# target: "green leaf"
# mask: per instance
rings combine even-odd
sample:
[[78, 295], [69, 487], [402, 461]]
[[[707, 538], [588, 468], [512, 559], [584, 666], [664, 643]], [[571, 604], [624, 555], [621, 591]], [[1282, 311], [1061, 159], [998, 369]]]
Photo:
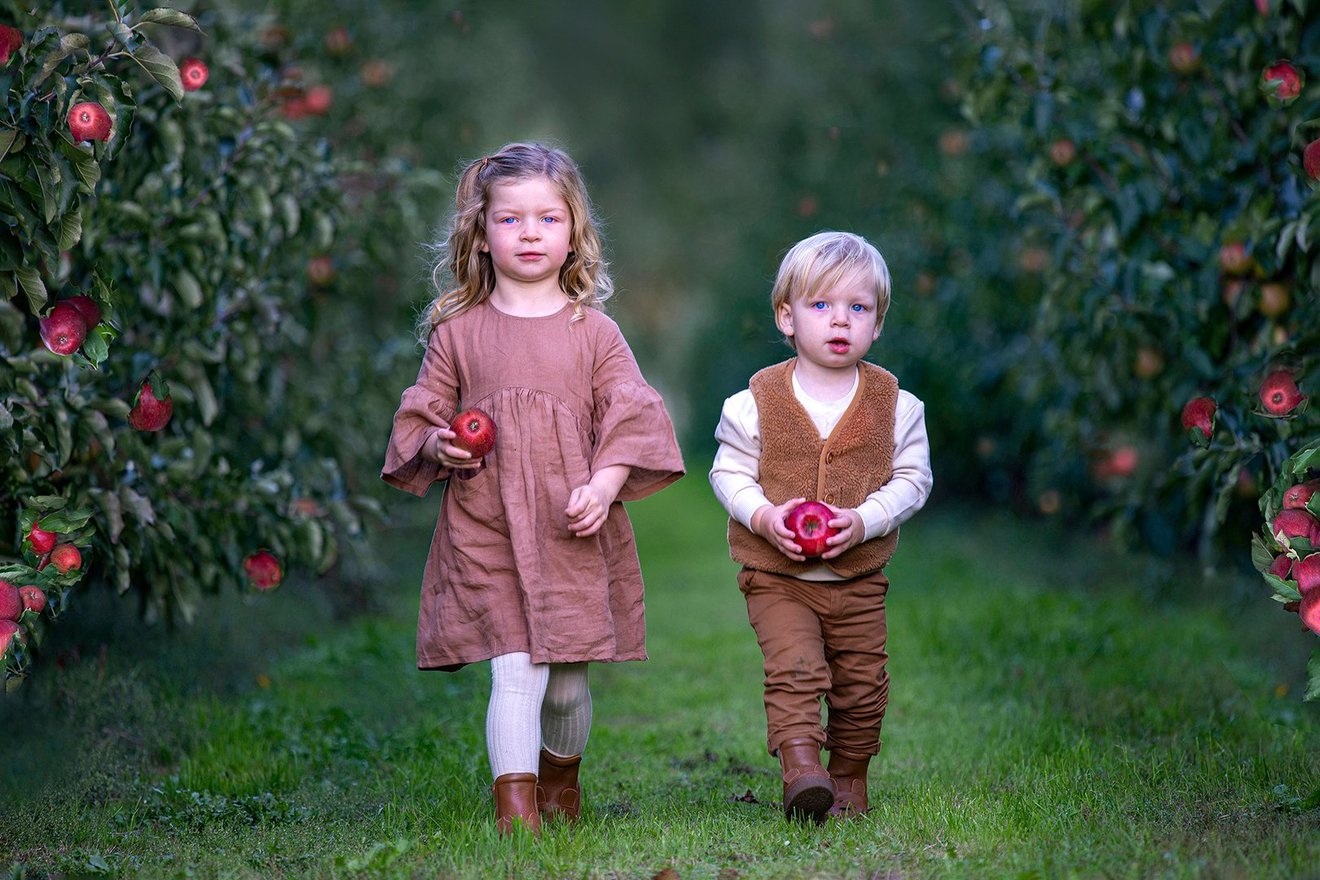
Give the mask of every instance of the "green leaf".
[[204, 299], [203, 291], [196, 277], [187, 268], [182, 268], [175, 274], [174, 285], [175, 289], [183, 301], [189, 308], [197, 309], [202, 306]]
[[32, 167], [40, 188], [43, 217], [47, 225], [51, 224], [58, 212], [58, 196], [59, 174], [58, 169], [32, 158]]
[[38, 314], [44, 308], [49, 295], [39, 272], [34, 268], [25, 266], [17, 269], [16, 274], [17, 280], [27, 297], [30, 311], [34, 314]]
[[4, 160], [19, 137], [19, 133], [16, 129], [5, 127], [0, 127], [0, 160]]
[[1320, 699], [1320, 649], [1313, 652], [1308, 664], [1308, 682], [1304, 697], [1305, 702]]
[[81, 349], [84, 355], [94, 368], [98, 368], [109, 357], [109, 341], [114, 336], [106, 334], [108, 329], [103, 325], [99, 325], [87, 334]]
[[177, 66], [173, 60], [150, 44], [142, 44], [130, 56], [141, 65], [177, 102], [182, 100], [184, 92]]
[[60, 229], [58, 241], [58, 245], [61, 251], [67, 251], [72, 249], [82, 237], [82, 215], [80, 207], [64, 214], [60, 219]]
[[89, 147], [81, 148], [73, 142], [68, 134], [63, 132], [57, 142], [58, 147], [73, 163], [79, 179], [88, 192], [94, 191], [101, 175], [101, 169]]
[[191, 16], [178, 10], [160, 7], [151, 9], [142, 14], [140, 21], [144, 23], [154, 23], [191, 29], [200, 33], [202, 30], [195, 19]]

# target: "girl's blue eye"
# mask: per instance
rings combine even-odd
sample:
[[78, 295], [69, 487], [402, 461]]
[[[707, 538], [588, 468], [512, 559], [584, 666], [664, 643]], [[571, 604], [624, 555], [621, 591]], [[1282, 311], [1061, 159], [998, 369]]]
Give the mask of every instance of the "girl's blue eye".
[[506, 218], [501, 218], [498, 222], [503, 224], [507, 224], [515, 222], [515, 218], [509, 217], [504, 217]]
[[828, 307], [826, 303], [822, 302], [816, 302], [811, 304], [812, 308], [818, 311], [824, 310]]
[[558, 222], [557, 218], [551, 217], [543, 217], [544, 222], [549, 223], [553, 223]]
[[854, 304], [851, 309], [856, 312], [861, 312], [865, 311], [865, 307], [861, 304]]

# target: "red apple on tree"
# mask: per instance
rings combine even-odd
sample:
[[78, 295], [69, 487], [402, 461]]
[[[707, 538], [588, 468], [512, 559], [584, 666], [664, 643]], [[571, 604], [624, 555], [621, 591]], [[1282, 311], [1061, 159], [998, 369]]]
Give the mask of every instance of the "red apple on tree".
[[77, 142], [93, 140], [104, 141], [108, 140], [111, 134], [112, 122], [108, 112], [97, 102], [80, 102], [71, 108], [68, 115], [68, 123], [71, 134]]
[[1219, 253], [1219, 261], [1221, 269], [1228, 275], [1243, 275], [1250, 271], [1253, 261], [1246, 248], [1245, 244], [1240, 241], [1232, 241], [1222, 244]]
[[1290, 369], [1278, 369], [1273, 371], [1266, 378], [1259, 389], [1259, 397], [1266, 412], [1274, 416], [1286, 416], [1307, 398], [1301, 394]]
[[178, 67], [182, 86], [185, 91], [195, 91], [203, 87], [208, 79], [209, 73], [207, 65], [198, 58], [188, 58]]
[[1282, 508], [1287, 509], [1293, 509], [1306, 508], [1314, 494], [1320, 487], [1320, 478], [1295, 485], [1285, 491], [1282, 500]]
[[31, 585], [20, 587], [19, 591], [25, 611], [31, 611], [39, 615], [46, 609], [48, 601], [46, 594], [41, 588]]
[[128, 417], [129, 425], [138, 431], [153, 432], [162, 430], [172, 417], [173, 403], [168, 386], [154, 369], [141, 384]]
[[22, 44], [24, 39], [21, 31], [9, 25], [0, 25], [0, 65], [7, 65], [13, 54]]
[[308, 279], [315, 285], [319, 287], [327, 285], [334, 279], [336, 272], [333, 260], [329, 255], [319, 255], [310, 258], [307, 263], [307, 270]]
[[56, 304], [49, 315], [39, 319], [39, 329], [43, 343], [52, 353], [63, 356], [70, 355], [77, 351], [85, 339], [88, 331], [88, 325], [79, 309], [65, 300]]
[[33, 551], [39, 555], [43, 555], [50, 552], [56, 544], [57, 533], [41, 529], [38, 522], [33, 523], [28, 535]]
[[471, 408], [458, 414], [450, 426], [455, 435], [452, 444], [467, 451], [475, 458], [481, 458], [493, 451], [496, 441], [496, 426], [491, 417], [481, 409]]
[[81, 569], [82, 559], [81, 554], [78, 548], [72, 544], [62, 543], [55, 546], [51, 552], [48, 562], [55, 567], [61, 574], [66, 574], [70, 571]]
[[22, 630], [18, 623], [12, 620], [0, 619], [0, 660], [6, 657], [12, 648], [22, 644]]
[[1320, 634], [1320, 590], [1311, 590], [1303, 595], [1300, 603], [1299, 614], [1304, 625], [1313, 632]]
[[1300, 509], [1284, 509], [1278, 513], [1271, 524], [1270, 533], [1280, 544], [1287, 544], [1293, 538], [1300, 537], [1307, 538], [1313, 546], [1320, 546], [1320, 522], [1307, 511]]
[[1071, 139], [1063, 138], [1055, 141], [1049, 146], [1049, 153], [1051, 160], [1056, 166], [1065, 167], [1072, 163], [1076, 156], [1076, 145]]
[[1186, 403], [1181, 414], [1181, 423], [1184, 430], [1188, 432], [1191, 439], [1198, 444], [1205, 444], [1211, 437], [1214, 430], [1217, 404], [1211, 397], [1195, 397]]
[[244, 561], [244, 571], [250, 582], [257, 590], [268, 591], [278, 586], [282, 580], [282, 569], [278, 558], [268, 550], [263, 549], [250, 554]]
[[22, 597], [18, 589], [9, 582], [0, 580], [0, 620], [18, 620], [24, 609]]
[[101, 321], [102, 314], [99, 305], [92, 299], [85, 295], [77, 295], [66, 299], [62, 301], [74, 307], [82, 316], [89, 330], [97, 326]]
[[1320, 553], [1313, 553], [1294, 563], [1292, 572], [1293, 578], [1297, 582], [1298, 588], [1303, 596], [1316, 590], [1320, 583]]
[[794, 535], [794, 540], [802, 550], [803, 555], [809, 557], [818, 557], [828, 549], [827, 539], [838, 534], [839, 530], [828, 525], [835, 516], [832, 510], [826, 505], [817, 501], [806, 501], [794, 507], [785, 517], [785, 524]]
[[1200, 62], [1199, 52], [1191, 42], [1181, 41], [1172, 46], [1169, 51], [1168, 56], [1170, 66], [1177, 74], [1188, 74], [1194, 72], [1199, 68]]
[[1320, 139], [1316, 139], [1308, 143], [1303, 152], [1303, 164], [1306, 175], [1313, 181], [1320, 180]]
[[334, 93], [330, 86], [319, 84], [308, 89], [302, 100], [306, 112], [313, 115], [323, 115], [328, 112], [333, 102]]
[[1285, 553], [1276, 556], [1267, 570], [1268, 573], [1277, 577], [1283, 580], [1289, 580], [1294, 560]]
[[1281, 59], [1263, 69], [1259, 83], [1260, 90], [1273, 106], [1285, 106], [1295, 101], [1301, 92], [1304, 81], [1303, 73], [1289, 61]]

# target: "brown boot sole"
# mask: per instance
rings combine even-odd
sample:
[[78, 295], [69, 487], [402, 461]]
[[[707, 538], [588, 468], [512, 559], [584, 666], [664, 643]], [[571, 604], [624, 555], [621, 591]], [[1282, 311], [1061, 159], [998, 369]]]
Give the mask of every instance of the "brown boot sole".
[[790, 820], [809, 819], [816, 823], [821, 823], [835, 802], [835, 793], [828, 783], [823, 784], [807, 778], [799, 780], [799, 784], [791, 787], [785, 794], [785, 814]]

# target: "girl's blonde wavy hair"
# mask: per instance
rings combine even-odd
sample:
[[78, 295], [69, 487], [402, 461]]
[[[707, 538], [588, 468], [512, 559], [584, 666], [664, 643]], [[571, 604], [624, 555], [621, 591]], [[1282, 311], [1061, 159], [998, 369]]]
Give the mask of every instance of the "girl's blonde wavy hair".
[[559, 284], [574, 305], [574, 321], [584, 318], [586, 308], [597, 308], [613, 294], [613, 285], [583, 179], [575, 163], [564, 151], [541, 143], [509, 143], [490, 155], [469, 163], [461, 173], [445, 240], [434, 247], [436, 258], [431, 277], [438, 294], [419, 320], [419, 335], [423, 344], [436, 325], [455, 317], [485, 301], [493, 291], [496, 280], [490, 254], [481, 250], [486, 241], [486, 213], [492, 185], [543, 176], [555, 185], [569, 209], [571, 225], [570, 252], [559, 273]]

